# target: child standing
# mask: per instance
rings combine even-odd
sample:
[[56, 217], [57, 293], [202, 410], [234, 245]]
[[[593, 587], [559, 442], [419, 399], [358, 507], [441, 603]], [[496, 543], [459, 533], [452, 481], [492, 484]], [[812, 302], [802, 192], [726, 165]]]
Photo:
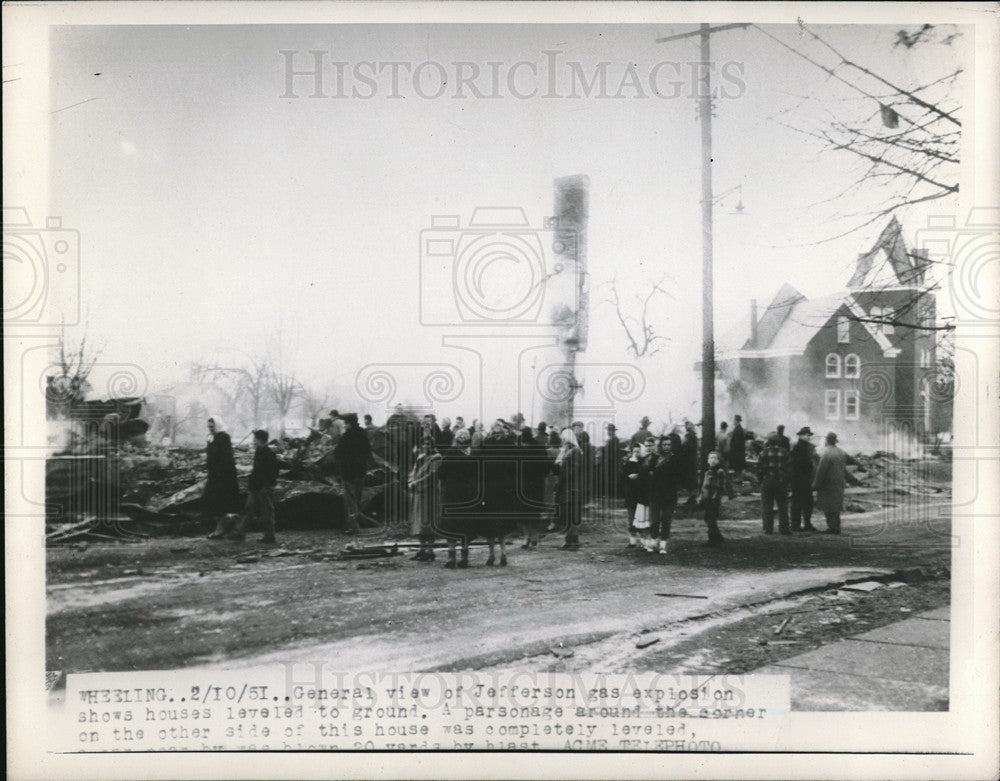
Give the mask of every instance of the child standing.
[[703, 480], [699, 502], [703, 505], [705, 514], [705, 521], [708, 531], [708, 546], [720, 546], [724, 540], [717, 523], [720, 515], [723, 493], [732, 499], [735, 495], [726, 471], [720, 464], [720, 459], [717, 452], [713, 451], [708, 454], [708, 465]]

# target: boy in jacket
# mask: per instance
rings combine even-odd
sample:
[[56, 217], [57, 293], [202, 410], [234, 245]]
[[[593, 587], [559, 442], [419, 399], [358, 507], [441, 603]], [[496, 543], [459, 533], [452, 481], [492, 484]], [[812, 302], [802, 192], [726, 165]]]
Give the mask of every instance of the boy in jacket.
[[704, 508], [706, 525], [708, 530], [708, 545], [713, 546], [721, 545], [724, 540], [717, 523], [721, 512], [721, 502], [724, 494], [732, 499], [735, 494], [728, 476], [726, 469], [721, 466], [720, 459], [717, 452], [713, 451], [708, 454], [707, 461], [708, 465], [704, 476], [699, 499]]
[[259, 542], [275, 543], [275, 535], [273, 489], [276, 484], [279, 471], [279, 467], [276, 455], [268, 446], [268, 432], [264, 430], [254, 431], [255, 450], [253, 466], [248, 483], [249, 495], [244, 513], [240, 518], [229, 538], [242, 542], [247, 519], [255, 515], [260, 518], [264, 533]]

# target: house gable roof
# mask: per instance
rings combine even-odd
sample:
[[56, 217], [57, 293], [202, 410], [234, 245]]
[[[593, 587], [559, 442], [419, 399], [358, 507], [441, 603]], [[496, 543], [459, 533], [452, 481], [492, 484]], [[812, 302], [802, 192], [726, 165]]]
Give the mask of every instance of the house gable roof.
[[780, 332], [791, 314], [806, 297], [789, 284], [785, 283], [781, 288], [758, 320], [755, 344], [746, 345], [751, 348], [770, 344]]
[[[769, 324], [766, 332], [758, 326], [758, 337], [755, 345], [749, 338], [729, 338], [728, 344], [722, 339], [718, 358], [739, 357], [753, 358], [803, 354], [811, 341], [831, 320], [843, 308], [864, 327], [887, 357], [895, 357], [899, 352], [881, 330], [871, 323], [865, 321], [866, 314], [849, 291], [814, 299], [807, 299], [788, 285], [784, 285], [760, 320], [761, 324], [769, 314], [773, 315], [771, 322], [781, 320], [773, 331]], [[747, 326], [741, 326], [743, 335], [747, 335]], [[797, 297], [790, 296], [789, 291], [794, 292]], [[740, 344], [736, 348], [727, 345]]]
[[751, 330], [748, 322], [741, 321], [725, 332], [716, 341], [717, 352], [729, 352], [753, 348], [757, 345], [767, 345], [778, 332], [797, 302], [804, 299], [803, 295], [792, 286], [786, 283], [781, 287], [768, 306], [758, 318], [756, 343], [752, 338]]
[[899, 286], [910, 287], [923, 285], [926, 271], [930, 261], [927, 253], [916, 250], [908, 250], [902, 235], [901, 225], [893, 216], [871, 248], [866, 252], [859, 255], [854, 273], [848, 283], [849, 290], [877, 289], [889, 286]]

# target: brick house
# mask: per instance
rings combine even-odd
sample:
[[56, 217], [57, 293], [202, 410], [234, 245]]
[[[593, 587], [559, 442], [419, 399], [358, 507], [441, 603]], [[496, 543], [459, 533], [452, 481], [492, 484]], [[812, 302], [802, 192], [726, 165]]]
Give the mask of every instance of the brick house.
[[818, 434], [834, 429], [846, 446], [867, 449], [884, 445], [887, 430], [905, 431], [910, 439], [922, 440], [933, 433], [933, 409], [936, 375], [935, 332], [913, 327], [936, 323], [935, 300], [925, 281], [928, 258], [906, 249], [899, 223], [893, 218], [869, 251], [860, 255], [846, 290], [822, 298], [808, 299], [788, 283], [782, 286], [762, 313], [752, 301], [748, 320], [721, 337], [716, 344], [717, 378], [729, 395], [729, 416], [740, 411], [747, 427], [763, 433], [783, 422], [792, 434], [802, 425], [808, 425]]

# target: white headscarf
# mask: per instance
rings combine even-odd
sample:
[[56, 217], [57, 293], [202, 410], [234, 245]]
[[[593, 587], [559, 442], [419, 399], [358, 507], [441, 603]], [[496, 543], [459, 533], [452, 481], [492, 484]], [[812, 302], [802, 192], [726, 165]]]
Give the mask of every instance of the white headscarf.
[[206, 420], [206, 427], [208, 420], [212, 420], [215, 425], [215, 429], [214, 433], [209, 433], [207, 437], [207, 442], [213, 442], [216, 435], [225, 431], [225, 426], [221, 417], [214, 415], [210, 415]]

